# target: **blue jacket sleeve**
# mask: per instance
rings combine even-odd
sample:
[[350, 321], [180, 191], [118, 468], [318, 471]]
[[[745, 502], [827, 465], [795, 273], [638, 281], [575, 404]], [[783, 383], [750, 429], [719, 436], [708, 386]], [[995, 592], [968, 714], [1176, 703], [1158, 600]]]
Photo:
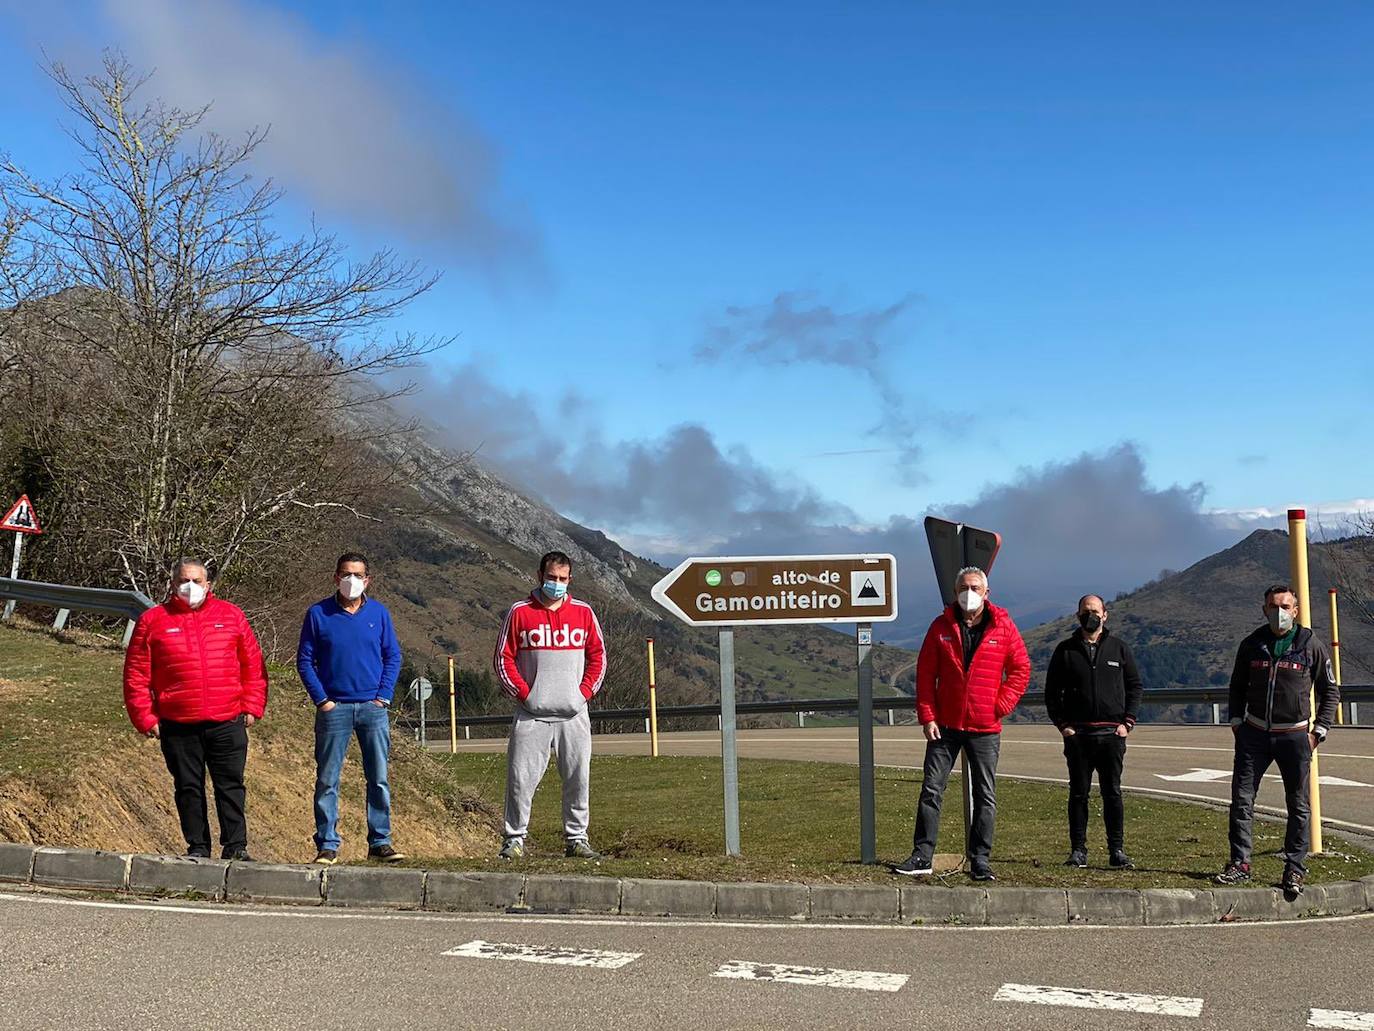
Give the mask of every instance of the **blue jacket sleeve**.
[[392, 701], [396, 684], [402, 664], [402, 655], [400, 647], [389, 612], [384, 615], [381, 640], [382, 672], [378, 698], [388, 703]]
[[306, 612], [301, 630], [297, 655], [297, 668], [298, 674], [313, 703], [318, 706], [327, 700], [327, 693], [316, 669], [314, 655], [318, 640], [314, 617], [314, 609]]

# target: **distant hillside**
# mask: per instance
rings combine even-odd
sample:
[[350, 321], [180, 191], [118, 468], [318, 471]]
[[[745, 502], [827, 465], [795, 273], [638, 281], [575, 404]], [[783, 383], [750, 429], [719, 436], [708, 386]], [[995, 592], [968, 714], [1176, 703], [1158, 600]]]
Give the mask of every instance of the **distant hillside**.
[[[1228, 684], [1238, 641], [1263, 622], [1261, 605], [1263, 589], [1272, 583], [1290, 581], [1288, 533], [1259, 529], [1242, 541], [1183, 570], [1108, 601], [1109, 627], [1130, 643], [1141, 668], [1147, 691], [1165, 688], [1218, 686]], [[1327, 589], [1336, 585], [1333, 552], [1366, 570], [1365, 581], [1374, 585], [1374, 573], [1367, 550], [1351, 540], [1312, 544], [1309, 550], [1309, 576], [1315, 628], [1326, 642], [1331, 640]], [[1374, 627], [1358, 619], [1355, 604], [1345, 603], [1341, 613], [1341, 650], [1344, 678], [1349, 683], [1374, 681]], [[1071, 612], [1061, 617], [1024, 632], [1036, 674], [1035, 687], [1043, 686], [1044, 672], [1055, 644], [1075, 628]]]

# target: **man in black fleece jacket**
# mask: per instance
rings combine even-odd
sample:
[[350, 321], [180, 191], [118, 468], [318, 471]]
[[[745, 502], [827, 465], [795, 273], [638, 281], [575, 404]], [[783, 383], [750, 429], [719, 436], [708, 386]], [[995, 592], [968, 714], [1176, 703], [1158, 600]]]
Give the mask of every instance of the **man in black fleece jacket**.
[[1095, 770], [1103, 803], [1110, 866], [1123, 870], [1134, 865], [1124, 850], [1124, 811], [1121, 782], [1127, 736], [1135, 723], [1142, 696], [1142, 684], [1133, 655], [1126, 643], [1106, 630], [1107, 610], [1101, 597], [1089, 594], [1079, 600], [1077, 615], [1080, 628], [1056, 646], [1046, 674], [1046, 704], [1049, 715], [1062, 734], [1070, 781], [1068, 810], [1070, 853], [1065, 866], [1087, 867], [1088, 799]]

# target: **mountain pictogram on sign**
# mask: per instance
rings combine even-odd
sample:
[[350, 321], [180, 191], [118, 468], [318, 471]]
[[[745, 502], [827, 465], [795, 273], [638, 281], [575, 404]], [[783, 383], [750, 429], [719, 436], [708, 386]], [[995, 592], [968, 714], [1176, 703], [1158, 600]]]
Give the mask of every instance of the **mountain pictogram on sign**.
[[43, 532], [38, 522], [31, 502], [25, 493], [13, 504], [0, 521], [0, 530], [31, 534], [39, 534]]
[[851, 573], [850, 592], [852, 605], [866, 607], [880, 607], [887, 605], [887, 576], [885, 572], [865, 570], [856, 570]]

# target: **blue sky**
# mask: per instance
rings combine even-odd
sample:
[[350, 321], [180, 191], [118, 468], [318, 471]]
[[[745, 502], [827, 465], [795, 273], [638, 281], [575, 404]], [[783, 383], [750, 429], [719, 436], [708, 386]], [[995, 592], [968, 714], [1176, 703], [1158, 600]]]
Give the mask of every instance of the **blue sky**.
[[[1327, 503], [1374, 495], [1365, 440], [1373, 374], [1374, 8], [1365, 3], [1061, 4], [406, 4], [173, 4], [139, 0], [64, 20], [0, 5], [14, 32], [0, 31], [0, 146], [39, 172], [59, 172], [66, 157], [51, 95], [34, 69], [36, 44], [77, 64], [106, 43], [159, 70], [152, 88], [185, 105], [216, 99], [220, 119], [286, 125], [310, 93], [352, 143], [321, 161], [366, 163], [406, 190], [407, 162], [439, 154], [483, 216], [443, 232], [292, 166], [289, 139], [261, 163], [290, 190], [289, 219], [313, 212], [361, 249], [387, 243], [444, 271], [444, 281], [407, 316], [406, 329], [460, 334], [420, 399], [436, 417], [480, 393], [485, 430], [454, 426], [539, 484], [534, 453], [489, 442], [539, 428], [577, 469], [651, 454], [675, 427], [700, 427], [729, 466], [817, 500], [825, 522], [877, 524], [959, 504], [1128, 444], [1147, 493], [1200, 484], [1189, 502], [1200, 511]], [[574, 515], [659, 551], [733, 537], [732, 512], [690, 524], [553, 490], [553, 499]], [[280, 51], [250, 82], [206, 70], [233, 29]], [[810, 326], [806, 335], [759, 335], [779, 297]], [[361, 112], [329, 78], [379, 83], [379, 106]], [[866, 316], [895, 306], [896, 314], [846, 350]], [[724, 326], [727, 345], [712, 359], [701, 348]], [[273, 85], [293, 60], [303, 72]]]

